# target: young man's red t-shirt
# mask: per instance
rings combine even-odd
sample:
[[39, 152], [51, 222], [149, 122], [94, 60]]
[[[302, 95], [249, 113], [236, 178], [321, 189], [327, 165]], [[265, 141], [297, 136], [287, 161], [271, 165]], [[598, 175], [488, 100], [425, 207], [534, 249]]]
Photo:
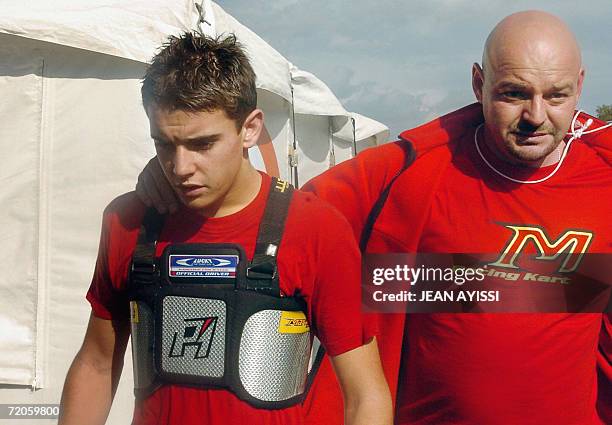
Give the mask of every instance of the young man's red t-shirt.
[[[330, 355], [335, 356], [360, 346], [373, 336], [370, 328], [365, 329], [360, 315], [360, 256], [348, 223], [338, 212], [312, 195], [295, 191], [287, 218], [284, 235], [279, 249], [278, 262], [281, 290], [285, 295], [301, 294], [308, 306], [307, 315], [312, 328]], [[278, 410], [255, 409], [226, 390], [192, 388], [176, 385], [164, 385], [149, 397], [136, 403], [133, 424], [223, 424], [234, 423], [291, 425], [304, 423], [305, 409], [300, 405]], [[131, 192], [114, 200], [105, 211], [99, 253], [93, 281], [87, 295], [95, 315], [104, 319], [123, 318], [129, 316], [124, 291], [129, 265], [145, 208]], [[193, 211], [185, 209], [167, 218], [157, 248], [158, 256], [170, 242], [237, 243], [242, 245], [249, 259], [253, 256], [258, 228], [265, 206], [271, 180], [269, 176], [262, 174], [262, 186], [255, 200], [239, 212], [225, 217], [205, 219]], [[342, 412], [334, 411], [332, 415], [341, 418]]]

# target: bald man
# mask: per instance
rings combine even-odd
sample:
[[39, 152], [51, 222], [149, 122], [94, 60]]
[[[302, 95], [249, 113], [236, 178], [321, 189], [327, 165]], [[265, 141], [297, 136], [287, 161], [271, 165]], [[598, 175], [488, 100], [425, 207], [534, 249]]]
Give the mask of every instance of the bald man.
[[[525, 244], [515, 247], [552, 258], [537, 260], [559, 268], [568, 246], [579, 244], [583, 253], [612, 252], [609, 200], [612, 196], [612, 131], [603, 129], [605, 123], [581, 113], [574, 126], [577, 132], [571, 144], [568, 135], [585, 78], [579, 48], [571, 31], [557, 18], [544, 12], [530, 11], [512, 15], [499, 22], [486, 41], [482, 66], [474, 63], [471, 83], [478, 102], [401, 134], [398, 142], [371, 149], [313, 179], [306, 187], [328, 201], [347, 217], [367, 253], [499, 253], [498, 270], [512, 272], [524, 264], [503, 260], [522, 230]], [[602, 314], [559, 313], [555, 314], [380, 314], [380, 349], [387, 378], [396, 399], [397, 424], [521, 425], [525, 424], [586, 425], [603, 424], [596, 411], [596, 357]], [[324, 365], [312, 390], [308, 424], [340, 424], [338, 417], [331, 418], [335, 387], [329, 383], [330, 370]], [[142, 183], [153, 180], [154, 169], [142, 174], [140, 192], [147, 202], [156, 202], [158, 188], [147, 196]], [[590, 134], [578, 129], [588, 123]], [[537, 285], [534, 281], [516, 284]]]

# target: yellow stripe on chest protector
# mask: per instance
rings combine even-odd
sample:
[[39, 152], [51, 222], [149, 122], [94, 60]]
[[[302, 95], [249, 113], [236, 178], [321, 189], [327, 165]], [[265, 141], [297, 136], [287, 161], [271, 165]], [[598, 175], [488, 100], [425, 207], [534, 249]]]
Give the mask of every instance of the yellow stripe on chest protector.
[[301, 311], [282, 311], [279, 323], [278, 332], [282, 334], [299, 334], [308, 332], [310, 330], [308, 322], [305, 314]]
[[138, 306], [137, 302], [131, 300], [130, 305], [130, 318], [132, 323], [139, 323], [139, 315]]

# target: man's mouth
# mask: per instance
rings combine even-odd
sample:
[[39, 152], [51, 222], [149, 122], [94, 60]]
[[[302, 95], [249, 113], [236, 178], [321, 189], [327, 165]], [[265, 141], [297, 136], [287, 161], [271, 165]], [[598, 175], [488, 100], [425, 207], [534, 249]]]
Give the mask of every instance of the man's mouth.
[[202, 185], [188, 184], [180, 184], [182, 185], [178, 185], [178, 187], [182, 194], [186, 197], [194, 197], [199, 195], [206, 190], [206, 187]]
[[516, 131], [518, 132], [513, 132], [519, 140], [518, 139], [519, 144], [527, 143], [528, 144], [531, 142], [538, 142], [544, 137], [549, 135], [549, 133], [543, 132], [524, 132]]

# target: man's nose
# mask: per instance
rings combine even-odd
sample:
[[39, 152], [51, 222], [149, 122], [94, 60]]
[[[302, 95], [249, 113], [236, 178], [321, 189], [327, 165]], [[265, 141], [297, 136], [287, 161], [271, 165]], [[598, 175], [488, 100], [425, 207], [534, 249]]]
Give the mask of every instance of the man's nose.
[[194, 164], [192, 156], [194, 152], [191, 152], [183, 146], [178, 146], [174, 152], [173, 165], [173, 174], [180, 178], [185, 178], [191, 175], [194, 171]]
[[522, 117], [523, 119], [535, 127], [538, 127], [544, 123], [546, 119], [544, 100], [541, 96], [535, 96], [527, 102], [525, 102]]

